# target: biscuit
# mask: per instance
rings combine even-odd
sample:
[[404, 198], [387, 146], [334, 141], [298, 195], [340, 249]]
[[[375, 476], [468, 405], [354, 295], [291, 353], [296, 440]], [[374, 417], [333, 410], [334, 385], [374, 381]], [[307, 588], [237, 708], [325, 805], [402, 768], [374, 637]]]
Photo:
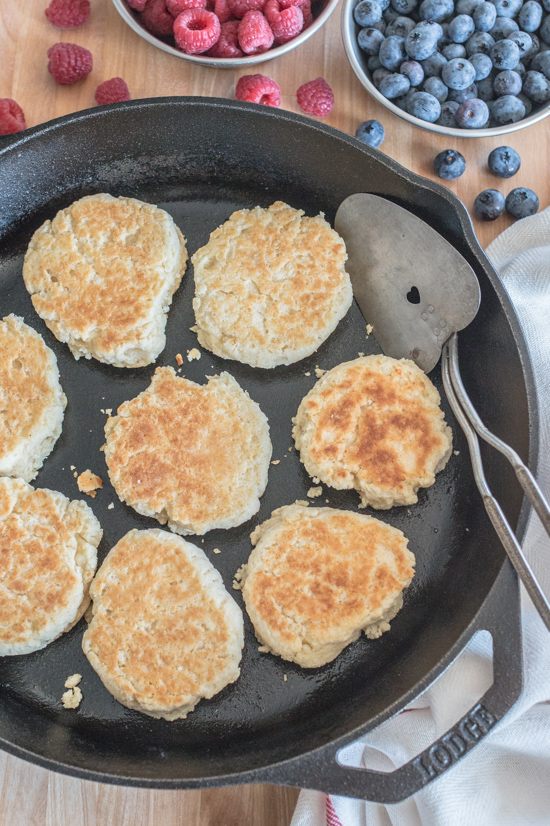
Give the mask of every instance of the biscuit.
[[360, 358], [341, 364], [324, 374], [302, 401], [296, 416], [293, 435], [301, 460], [309, 474], [335, 489], [356, 489], [361, 498], [361, 505], [381, 509], [417, 503], [417, 489], [431, 486], [435, 481], [435, 474], [445, 466], [452, 452], [452, 432], [445, 422], [438, 392], [425, 373], [411, 361], [393, 359], [379, 354]]
[[0, 323], [0, 476], [18, 477], [28, 482], [33, 480], [60, 435], [67, 401], [60, 384], [56, 356], [46, 345], [40, 335], [24, 323], [23, 319], [14, 315], [8, 315]]
[[149, 387], [135, 398], [122, 404], [114, 417], [108, 419], [105, 428], [106, 439], [105, 456], [110, 479], [120, 499], [143, 515], [154, 517], [178, 534], [202, 534], [215, 528], [230, 528], [247, 521], [259, 508], [259, 498], [265, 490], [272, 447], [267, 419], [258, 406], [228, 373], [210, 377], [207, 384], [202, 386], [177, 376], [171, 367], [158, 367]]
[[277, 201], [267, 209], [259, 208], [234, 212], [227, 222], [213, 232], [208, 243], [193, 255], [195, 287], [194, 309], [199, 343], [219, 356], [263, 368], [291, 364], [312, 354], [332, 333], [351, 305], [353, 296], [349, 277], [344, 268], [347, 257], [344, 242], [322, 216], [306, 217], [303, 212]]
[[185, 717], [202, 698], [210, 698], [237, 679], [244, 640], [242, 612], [225, 589], [220, 574], [210, 563], [203, 551], [179, 537], [158, 529], [128, 532], [108, 554], [92, 583], [93, 617], [83, 637], [83, 651], [106, 687], [121, 704], [154, 717], [172, 720]]
[[43, 648], [78, 622], [89, 604], [89, 586], [97, 566], [97, 548], [102, 536], [100, 524], [88, 506], [82, 501], [72, 501], [59, 492], [43, 489], [35, 489], [22, 480], [3, 477], [0, 481], [0, 556], [2, 563], [0, 570], [0, 655], [16, 655], [29, 653]]
[[59, 340], [67, 343], [76, 360], [82, 356], [120, 367], [140, 367], [153, 362], [165, 346], [165, 328], [168, 309], [185, 270], [187, 258], [185, 240], [169, 214], [155, 206], [134, 199], [98, 194], [82, 198], [47, 221], [34, 233], [24, 259], [23, 277], [36, 311]]
[[402, 592], [414, 576], [415, 557], [407, 548], [408, 541], [401, 531], [369, 516], [330, 508], [307, 508], [299, 503], [274, 510], [271, 518], [256, 528], [251, 537], [255, 547], [242, 573], [241, 583], [244, 600], [258, 639], [269, 651], [306, 668], [318, 667], [331, 661], [363, 632], [374, 640], [390, 628], [389, 623], [402, 607]]

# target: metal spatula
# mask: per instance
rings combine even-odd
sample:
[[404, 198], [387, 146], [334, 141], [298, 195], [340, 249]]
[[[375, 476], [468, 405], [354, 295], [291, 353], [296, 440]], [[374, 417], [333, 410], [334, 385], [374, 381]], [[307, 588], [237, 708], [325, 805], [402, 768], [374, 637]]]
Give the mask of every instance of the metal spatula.
[[550, 537], [550, 509], [533, 476], [514, 450], [495, 436], [483, 425], [462, 384], [458, 362], [457, 333], [473, 320], [479, 308], [480, 288], [475, 273], [459, 252], [428, 224], [400, 206], [376, 195], [357, 193], [345, 199], [336, 213], [335, 228], [345, 241], [349, 257], [347, 265], [357, 302], [385, 355], [412, 360], [428, 374], [435, 366], [441, 355], [444, 387], [451, 407], [468, 440], [475, 480], [490, 518], [504, 547], [548, 629], [550, 630], [550, 595], [545, 594], [533, 573], [509, 524], [486, 482], [476, 432], [509, 460], [524, 491]]

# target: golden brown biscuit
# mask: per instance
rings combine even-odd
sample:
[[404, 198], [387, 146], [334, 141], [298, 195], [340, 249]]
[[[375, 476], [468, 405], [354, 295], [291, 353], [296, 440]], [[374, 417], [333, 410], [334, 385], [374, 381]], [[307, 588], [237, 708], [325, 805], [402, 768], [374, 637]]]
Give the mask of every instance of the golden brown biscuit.
[[34, 233], [24, 260], [23, 273], [25, 284], [32, 297], [33, 306], [59, 340], [67, 343], [76, 360], [83, 356], [121, 367], [139, 367], [153, 362], [164, 348], [166, 319], [173, 295], [179, 285], [186, 266], [187, 256], [185, 240], [169, 214], [155, 206], [133, 199], [99, 194], [82, 198], [57, 214], [52, 221], [47, 221]]
[[17, 477], [30, 481], [35, 478], [44, 460], [50, 453], [61, 432], [65, 409], [67, 401], [60, 384], [56, 356], [46, 345], [40, 335], [24, 323], [23, 318], [10, 314], [0, 322], [0, 475]]
[[370, 638], [376, 638], [389, 629], [389, 622], [402, 607], [402, 591], [413, 579], [415, 558], [407, 548], [408, 541], [401, 531], [369, 516], [328, 508], [307, 508], [299, 503], [273, 511], [271, 518], [256, 528], [251, 537], [255, 547], [243, 572], [242, 589], [247, 611], [253, 623], [258, 640], [273, 653], [307, 668], [317, 667], [331, 661], [363, 631]]
[[452, 452], [452, 432], [445, 422], [438, 392], [425, 373], [411, 361], [394, 359], [380, 355], [372, 355], [341, 364], [324, 374], [302, 401], [297, 412], [293, 434], [300, 457], [310, 475], [337, 489], [356, 489], [361, 497], [361, 505], [381, 509], [416, 503], [418, 487], [430, 487], [434, 482], [436, 473], [445, 466]]
[[133, 399], [122, 404], [114, 417], [108, 419], [105, 428], [106, 437], [105, 456], [111, 481], [119, 497], [141, 514], [154, 517], [179, 534], [202, 534], [214, 528], [229, 528], [245, 522], [259, 509], [259, 499], [266, 487], [271, 448], [267, 419], [258, 406], [228, 373], [213, 377], [203, 386], [176, 376], [172, 367], [158, 367], [149, 388]]
[[97, 566], [97, 548], [102, 536], [100, 524], [88, 506], [83, 501], [71, 501], [59, 492], [31, 487], [22, 480], [3, 477], [0, 483], [0, 655], [25, 654], [42, 648], [69, 629], [81, 618], [89, 603], [89, 586]]
[[83, 637], [83, 650], [107, 689], [125, 706], [152, 716], [172, 720], [185, 717], [202, 698], [210, 698], [238, 678], [243, 643], [243, 614], [225, 589], [220, 575], [211, 564], [202, 550], [180, 538], [159, 529], [143, 531], [133, 530], [126, 534], [108, 554], [92, 583], [93, 618]]
[[195, 286], [194, 308], [199, 343], [218, 355], [254, 366], [270, 368], [282, 364], [291, 364], [313, 353], [334, 330], [352, 303], [352, 287], [344, 266], [347, 256], [344, 242], [321, 215], [311, 218], [281, 202], [276, 202], [267, 209], [240, 210], [232, 214], [228, 221], [213, 232], [208, 243], [193, 255]]

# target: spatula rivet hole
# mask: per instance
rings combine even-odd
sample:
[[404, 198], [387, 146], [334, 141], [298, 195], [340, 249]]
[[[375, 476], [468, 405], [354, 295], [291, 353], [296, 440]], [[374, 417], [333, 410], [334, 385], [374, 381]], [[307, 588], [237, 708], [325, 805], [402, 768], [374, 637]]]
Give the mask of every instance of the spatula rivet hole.
[[407, 294], [406, 297], [409, 303], [414, 304], [420, 304], [420, 295], [417, 286], [412, 286], [410, 290]]
[[440, 331], [438, 327], [434, 328], [434, 333], [437, 337], [438, 336]]
[[427, 320], [428, 318], [428, 314], [424, 312], [421, 314], [421, 318], [424, 320]]
[[428, 311], [431, 313], [435, 312], [434, 311], [434, 307], [431, 305], [428, 306]]
[[445, 320], [441, 320], [440, 323], [441, 328], [445, 328], [446, 326], [446, 322]]

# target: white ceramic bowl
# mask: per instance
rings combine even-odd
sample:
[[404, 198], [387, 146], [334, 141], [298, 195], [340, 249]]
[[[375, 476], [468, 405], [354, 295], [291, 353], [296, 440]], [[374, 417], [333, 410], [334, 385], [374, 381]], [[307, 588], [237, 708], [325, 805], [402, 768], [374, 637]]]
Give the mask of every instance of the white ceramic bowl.
[[307, 29], [291, 40], [284, 44], [257, 55], [251, 55], [240, 58], [215, 58], [202, 55], [189, 55], [177, 48], [151, 34], [141, 23], [139, 14], [130, 9], [123, 0], [113, 0], [114, 5], [125, 22], [141, 37], [154, 46], [176, 57], [215, 68], [231, 68], [252, 66], [275, 58], [295, 48], [304, 42], [323, 26], [338, 4], [339, 0], [317, 0], [312, 10], [314, 17], [314, 21]]
[[468, 129], [447, 127], [425, 121], [415, 117], [401, 109], [394, 103], [382, 95], [372, 82], [367, 66], [368, 57], [360, 48], [357, 41], [357, 35], [361, 28], [354, 20], [353, 11], [359, 0], [344, 0], [341, 21], [341, 28], [345, 51], [355, 74], [368, 92], [387, 109], [412, 124], [437, 133], [457, 137], [492, 137], [507, 134], [524, 128], [540, 121], [550, 114], [550, 102], [533, 112], [527, 117], [513, 124], [480, 129]]

